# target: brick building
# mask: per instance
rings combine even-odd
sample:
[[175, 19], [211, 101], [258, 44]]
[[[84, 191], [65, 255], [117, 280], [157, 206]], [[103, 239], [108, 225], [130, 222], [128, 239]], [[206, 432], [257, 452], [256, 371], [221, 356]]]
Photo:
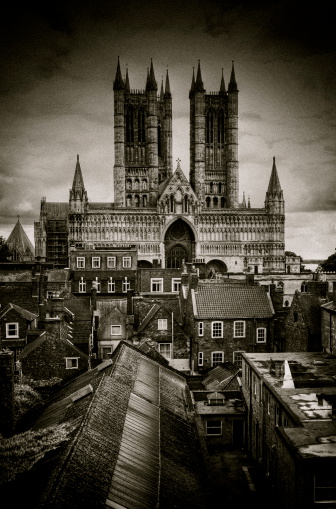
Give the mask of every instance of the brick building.
[[336, 480], [335, 476], [336, 464], [336, 378], [336, 357], [320, 352], [304, 352], [300, 353], [244, 353], [242, 357], [242, 391], [247, 407], [246, 446], [253, 457], [260, 465], [265, 476], [265, 481], [273, 490], [274, 500], [284, 509], [311, 509], [321, 502], [326, 507], [334, 507], [336, 502]]
[[9, 303], [0, 313], [0, 347], [10, 349], [14, 354], [14, 361], [17, 362], [20, 353], [27, 344], [27, 339], [28, 333], [37, 329], [37, 325], [38, 315], [35, 314], [15, 304]]
[[186, 307], [186, 314], [189, 329], [192, 339], [191, 357], [193, 365], [199, 373], [226, 361], [232, 362], [240, 367], [242, 352], [268, 352], [273, 348], [272, 335], [272, 321], [274, 310], [269, 294], [262, 287], [226, 280], [203, 280], [197, 281], [197, 273], [192, 273], [191, 278], [191, 287], [189, 288]]

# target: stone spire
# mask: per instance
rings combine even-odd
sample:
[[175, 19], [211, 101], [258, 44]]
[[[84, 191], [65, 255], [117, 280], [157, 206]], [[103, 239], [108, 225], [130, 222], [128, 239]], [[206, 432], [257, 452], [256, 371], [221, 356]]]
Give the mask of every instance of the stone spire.
[[170, 82], [169, 79], [168, 69], [167, 68], [166, 76], [165, 87], [165, 91], [164, 96], [167, 98], [171, 98]]
[[128, 68], [126, 68], [126, 73], [125, 86], [125, 90], [126, 92], [130, 92], [130, 85], [129, 81]]
[[228, 90], [229, 92], [233, 92], [238, 91], [237, 84], [235, 76], [234, 63], [234, 61], [232, 61], [232, 67], [230, 81], [228, 86]]
[[268, 193], [276, 194], [282, 192], [279, 179], [275, 161], [275, 157], [273, 157], [273, 164], [272, 168], [271, 175], [268, 187]]
[[73, 182], [72, 189], [74, 192], [78, 192], [78, 191], [82, 193], [85, 189], [79, 160], [79, 156], [77, 153], [77, 159], [74, 177]]
[[273, 214], [279, 214], [284, 215], [284, 205], [283, 192], [281, 188], [277, 170], [275, 162], [275, 157], [273, 157], [273, 163], [270, 180], [269, 182], [268, 189], [266, 193], [265, 203], [265, 207], [268, 213]]
[[72, 213], [84, 213], [86, 209], [86, 206], [88, 202], [87, 193], [85, 189], [84, 184], [82, 173], [79, 160], [79, 156], [77, 153], [77, 159], [75, 171], [72, 188], [70, 191], [70, 196], [69, 200], [70, 204], [70, 209]]
[[195, 84], [195, 88], [194, 86], [195, 91], [197, 91], [204, 92], [204, 88], [202, 79], [201, 72], [200, 61], [198, 61], [198, 66], [196, 79]]
[[151, 91], [149, 90], [157, 91], [158, 88], [157, 83], [155, 77], [153, 64], [153, 60], [151, 58], [151, 64], [149, 73], [147, 79], [146, 87], [146, 91]]
[[113, 90], [123, 90], [125, 87], [121, 72], [119, 56], [118, 58], [118, 62], [117, 67], [116, 76], [114, 81]]
[[226, 94], [226, 90], [225, 85], [223, 69], [222, 68], [222, 73], [220, 87], [220, 92], [219, 90], [220, 95], [224, 95]]

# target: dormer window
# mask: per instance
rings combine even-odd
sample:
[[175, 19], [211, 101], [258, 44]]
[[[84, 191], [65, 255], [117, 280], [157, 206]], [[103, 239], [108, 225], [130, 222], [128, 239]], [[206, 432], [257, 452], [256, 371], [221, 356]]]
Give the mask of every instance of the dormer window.
[[17, 322], [15, 323], [7, 323], [6, 326], [6, 338], [19, 338], [19, 331], [18, 324]]
[[207, 404], [210, 405], [223, 405], [225, 401], [225, 399], [224, 395], [218, 392], [216, 392], [209, 394], [207, 397]]

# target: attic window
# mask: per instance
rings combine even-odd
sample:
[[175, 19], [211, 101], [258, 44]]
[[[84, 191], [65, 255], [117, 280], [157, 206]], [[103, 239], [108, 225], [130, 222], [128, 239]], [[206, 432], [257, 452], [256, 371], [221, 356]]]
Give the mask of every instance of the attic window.
[[15, 323], [7, 323], [6, 326], [6, 338], [19, 338], [19, 333], [18, 324], [17, 322]]
[[66, 365], [66, 369], [78, 369], [78, 362], [79, 358], [77, 357], [66, 357], [65, 359]]
[[223, 405], [225, 401], [224, 395], [220, 393], [216, 392], [211, 394], [207, 395], [208, 405]]

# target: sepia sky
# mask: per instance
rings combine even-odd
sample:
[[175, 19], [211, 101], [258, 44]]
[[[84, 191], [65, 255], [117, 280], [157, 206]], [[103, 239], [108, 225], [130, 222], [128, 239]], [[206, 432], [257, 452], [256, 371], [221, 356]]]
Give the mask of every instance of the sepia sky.
[[30, 2], [26, 7], [8, 6], [2, 13], [1, 25], [0, 130], [0, 236], [8, 237], [19, 216], [26, 231], [33, 242], [33, 222], [39, 219], [40, 200], [44, 195], [48, 201], [68, 201], [78, 153], [85, 185], [90, 201], [113, 201], [113, 82], [119, 55], [123, 74], [128, 66], [131, 89], [144, 89], [151, 57], [159, 87], [168, 67], [173, 101], [173, 161], [180, 157], [182, 170], [189, 176], [189, 92], [193, 69], [200, 59], [204, 86], [207, 92], [219, 90], [222, 68], [227, 86], [233, 59], [239, 91], [239, 138], [240, 202], [244, 191], [250, 198], [252, 207], [263, 207], [274, 155], [284, 195], [286, 212], [286, 248], [306, 258], [325, 258], [334, 252], [336, 245], [336, 135], [336, 39], [334, 26], [333, 3], [311, 4], [301, 1], [232, 1], [162, 0], [60, 1], [56, 2]]

